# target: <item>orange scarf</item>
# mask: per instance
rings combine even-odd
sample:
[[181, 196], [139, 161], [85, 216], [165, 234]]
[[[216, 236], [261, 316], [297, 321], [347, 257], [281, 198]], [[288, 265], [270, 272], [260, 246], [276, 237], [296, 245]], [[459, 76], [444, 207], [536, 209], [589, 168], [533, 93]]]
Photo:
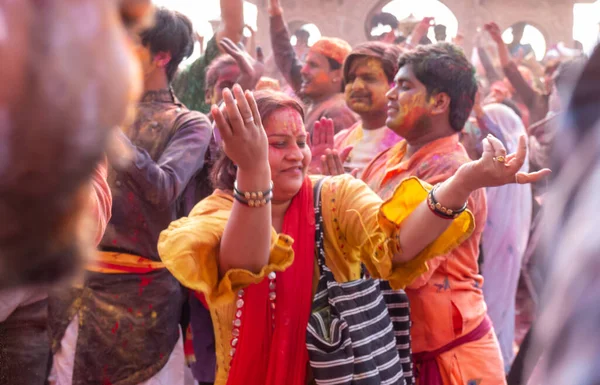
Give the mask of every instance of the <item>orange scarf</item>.
[[293, 199], [284, 217], [283, 232], [294, 239], [293, 248], [295, 255], [293, 264], [284, 272], [277, 273], [276, 290], [275, 329], [272, 328], [271, 309], [269, 305], [269, 281], [265, 278], [261, 283], [250, 286], [245, 291], [243, 313], [241, 320], [240, 336], [228, 378], [228, 385], [304, 385], [306, 381], [306, 374], [308, 359], [308, 352], [306, 346], [306, 331], [312, 303], [312, 285], [314, 262], [315, 234], [315, 226], [312, 183], [307, 176], [298, 194]]

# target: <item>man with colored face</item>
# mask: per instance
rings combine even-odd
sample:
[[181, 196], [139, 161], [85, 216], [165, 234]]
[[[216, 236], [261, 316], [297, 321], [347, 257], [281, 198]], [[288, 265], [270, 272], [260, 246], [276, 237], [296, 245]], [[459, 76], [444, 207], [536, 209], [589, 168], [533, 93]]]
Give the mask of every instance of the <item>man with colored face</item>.
[[360, 116], [360, 120], [350, 128], [341, 131], [335, 137], [335, 149], [340, 153], [349, 146], [353, 147], [344, 163], [344, 167], [347, 173], [357, 169], [359, 176], [368, 163], [378, 154], [397, 143], [401, 138], [386, 126], [387, 112], [387, 99], [386, 94], [390, 89], [397, 67], [400, 50], [397, 46], [380, 42], [369, 42], [357, 46], [346, 59], [343, 68], [346, 102], [349, 108]]
[[130, 384], [182, 384], [184, 363], [183, 340], [179, 325], [184, 296], [178, 283], [161, 262], [157, 250], [158, 235], [185, 211], [188, 196], [193, 196], [197, 184], [189, 182], [202, 167], [212, 131], [209, 120], [200, 113], [188, 110], [175, 96], [169, 85], [181, 61], [193, 52], [193, 28], [188, 18], [174, 11], [157, 9], [154, 26], [141, 32], [136, 46], [143, 68], [144, 92], [136, 108], [136, 120], [119, 134], [120, 144], [132, 155], [124, 160], [111, 159], [108, 180], [113, 198], [112, 215], [100, 244], [99, 257], [88, 266], [83, 285], [57, 293], [50, 301], [55, 353], [50, 383], [81, 385], [93, 383]]
[[[458, 137], [471, 112], [477, 87], [473, 69], [461, 49], [447, 42], [422, 47], [401, 56], [393, 88], [388, 93], [388, 116], [386, 125], [405, 140], [377, 156], [364, 171], [362, 179], [384, 199], [389, 198], [398, 184], [407, 177], [415, 176], [431, 184], [436, 184], [449, 178], [464, 164], [470, 160]], [[424, 376], [435, 375], [442, 384], [505, 384], [504, 367], [498, 343], [489, 319], [481, 288], [484, 281], [478, 271], [479, 246], [487, 211], [485, 191], [479, 189], [469, 197], [468, 207], [475, 216], [476, 227], [472, 235], [451, 253], [435, 258], [427, 263], [429, 269], [406, 288], [413, 322], [411, 330], [413, 355], [421, 384], [429, 384]]]
[[312, 134], [314, 124], [322, 118], [329, 118], [333, 120], [336, 133], [351, 126], [357, 121], [357, 117], [346, 105], [342, 91], [342, 65], [351, 48], [348, 43], [340, 39], [323, 37], [312, 46], [307, 54], [305, 62], [300, 61], [290, 41], [290, 35], [282, 16], [283, 11], [278, 0], [270, 0], [269, 7], [271, 40], [275, 61], [278, 68], [297, 95], [303, 98], [307, 106], [307, 112], [305, 122], [307, 130]]
[[205, 95], [205, 103], [209, 105], [216, 104], [218, 105], [222, 100], [222, 91], [226, 88], [231, 89], [240, 75], [240, 70], [239, 66], [233, 57], [229, 55], [222, 55], [213, 62], [211, 63], [206, 72]]

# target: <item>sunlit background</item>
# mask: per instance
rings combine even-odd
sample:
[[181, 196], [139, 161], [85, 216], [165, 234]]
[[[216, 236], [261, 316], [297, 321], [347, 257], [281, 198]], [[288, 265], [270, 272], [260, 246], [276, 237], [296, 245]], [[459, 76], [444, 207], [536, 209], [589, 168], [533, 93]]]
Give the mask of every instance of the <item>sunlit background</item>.
[[[442, 3], [436, 0], [421, 0], [417, 1], [411, 0], [394, 0], [383, 7], [382, 11], [392, 14], [399, 20], [403, 20], [412, 17], [420, 20], [426, 17], [433, 17], [435, 24], [441, 24], [446, 26], [447, 41], [449, 41], [457, 35], [458, 29], [458, 22], [455, 16], [449, 8]], [[428, 37], [431, 41], [435, 42], [433, 28], [430, 28]]]
[[[444, 24], [447, 28], [448, 41], [457, 35], [459, 28], [458, 21], [450, 9], [437, 0], [394, 0], [383, 7], [383, 11], [393, 14], [400, 20], [405, 19], [411, 16], [418, 19], [428, 16], [434, 17], [436, 24]], [[199, 34], [205, 37], [204, 45], [214, 33], [213, 26], [217, 24], [220, 17], [219, 0], [152, 0], [155, 4], [177, 10], [187, 15], [192, 21]], [[589, 4], [575, 4], [573, 11], [574, 17], [573, 38], [581, 42], [586, 53], [590, 52], [598, 41], [600, 18], [600, 0]], [[540, 31], [531, 25], [526, 26], [522, 42], [532, 46], [537, 58], [541, 60], [548, 47], [543, 35]], [[257, 22], [257, 6], [245, 1], [244, 10], [245, 23], [256, 30]], [[313, 24], [309, 24], [302, 27], [309, 31], [311, 36], [310, 44], [317, 40], [321, 35], [317, 27]], [[509, 27], [503, 34], [503, 39], [507, 42], [512, 42], [512, 32]], [[430, 29], [428, 37], [434, 42], [433, 29]], [[199, 55], [199, 50], [195, 50], [195, 55]], [[570, 46], [572, 42], [564, 42]]]
[[[537, 60], [540, 61], [544, 58], [547, 48], [545, 38], [540, 30], [531, 25], [527, 24], [523, 30], [523, 34], [521, 42], [524, 45], [530, 44], [535, 54]], [[506, 29], [502, 35], [503, 40], [506, 44], [510, 44], [513, 40], [513, 36], [512, 27]]]
[[[213, 24], [217, 24], [220, 17], [220, 4], [219, 0], [151, 0], [156, 5], [179, 11], [189, 17], [199, 35], [204, 37], [204, 48], [214, 33]], [[246, 1], [244, 3], [244, 15], [245, 23], [255, 30], [257, 29], [257, 6]], [[192, 62], [200, 55], [200, 51], [199, 47], [195, 47], [193, 55], [185, 61], [182, 65]]]

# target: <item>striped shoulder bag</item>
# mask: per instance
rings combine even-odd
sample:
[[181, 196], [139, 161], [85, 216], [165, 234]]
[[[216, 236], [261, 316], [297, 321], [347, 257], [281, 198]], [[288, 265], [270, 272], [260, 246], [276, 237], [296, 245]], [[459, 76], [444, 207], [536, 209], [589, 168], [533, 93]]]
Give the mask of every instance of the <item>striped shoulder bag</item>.
[[404, 385], [403, 372], [399, 357], [392, 323], [377, 280], [365, 278], [345, 283], [337, 283], [325, 262], [323, 219], [321, 213], [321, 189], [324, 178], [315, 185], [316, 253], [320, 271], [320, 277], [307, 329], [307, 345], [311, 367], [315, 381], [320, 385]]

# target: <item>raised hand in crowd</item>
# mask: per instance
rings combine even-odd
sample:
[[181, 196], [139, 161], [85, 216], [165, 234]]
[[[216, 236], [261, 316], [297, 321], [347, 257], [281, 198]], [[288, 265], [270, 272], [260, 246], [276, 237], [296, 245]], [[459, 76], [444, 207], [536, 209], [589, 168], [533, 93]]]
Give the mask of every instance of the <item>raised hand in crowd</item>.
[[244, 30], [248, 30], [250, 37], [248, 37], [245, 44], [245, 51], [255, 59], [257, 59], [256, 38], [256, 32], [250, 25], [246, 24], [244, 27]]
[[484, 25], [484, 30], [488, 32], [493, 41], [496, 43], [501, 66], [504, 67], [508, 66], [511, 60], [511, 56], [507, 46], [504, 42], [502, 38], [502, 32], [499, 26], [495, 22], [491, 22]]
[[310, 140], [310, 146], [312, 155], [312, 159], [309, 171], [312, 174], [321, 174], [321, 156], [325, 155], [327, 149], [334, 149], [334, 127], [332, 119], [322, 118], [314, 123], [313, 134]]
[[[228, 38], [223, 38], [219, 43], [222, 49], [236, 60], [241, 72], [237, 82], [244, 90], [253, 90], [260, 79], [264, 72], [264, 64], [259, 60], [255, 59], [245, 51]], [[257, 58], [262, 58], [263, 55], [258, 53], [258, 48], [257, 50]]]
[[[241, 86], [236, 84], [231, 91], [226, 88], [223, 92], [224, 105], [220, 109], [216, 106], [212, 107], [211, 111], [223, 143], [223, 151], [241, 170], [250, 169], [254, 167], [266, 166], [268, 170], [268, 142], [256, 104], [251, 91], [243, 91]], [[267, 186], [271, 178], [267, 176], [266, 181]]]
[[500, 28], [497, 23], [493, 22], [489, 22], [491, 23], [486, 23], [484, 26], [484, 30], [487, 31], [491, 38], [497, 43], [503, 43], [502, 36], [502, 32]]
[[[237, 83], [232, 90], [226, 88], [223, 92], [224, 105], [220, 109], [214, 104], [211, 109], [213, 117], [222, 139], [223, 151], [236, 167], [236, 187], [241, 191], [265, 191], [271, 182], [272, 176], [269, 161], [269, 143], [253, 93], [246, 89], [245, 93]], [[219, 267], [221, 271], [226, 272], [233, 266], [237, 266], [254, 271], [259, 271], [267, 263], [269, 254], [271, 223], [272, 223], [270, 205], [266, 205], [269, 209], [261, 210], [236, 202], [232, 208], [231, 217], [239, 219], [228, 223], [227, 229], [223, 236], [223, 243], [220, 252]], [[244, 233], [247, 229], [247, 223], [264, 223], [265, 225], [256, 229], [252, 239], [236, 239], [236, 242], [226, 242], [231, 235]], [[255, 256], [262, 256], [254, 260], [249, 260], [245, 254], [239, 252], [240, 248]]]
[[427, 35], [429, 28], [433, 25], [434, 21], [434, 17], [425, 17], [416, 25], [406, 42], [409, 46], [414, 45], [418, 45], [422, 38]]
[[268, 11], [269, 15], [278, 15], [282, 13], [284, 11], [283, 10], [280, 4], [279, 0], [269, 0], [269, 4]]
[[480, 159], [465, 164], [459, 168], [455, 176], [460, 178], [465, 188], [469, 191], [474, 191], [480, 188], [489, 187], [495, 187], [513, 183], [523, 184], [534, 183], [546, 177], [551, 173], [551, 169], [543, 169], [536, 172], [528, 173], [519, 171], [524, 163], [527, 155], [527, 144], [525, 135], [520, 136], [516, 153], [507, 155], [506, 149], [501, 142], [501, 141], [489, 134], [483, 141], [483, 153]]
[[[313, 129], [313, 133], [310, 145], [312, 156], [312, 160], [310, 165], [309, 172], [312, 174], [337, 175], [337, 173], [326, 172], [323, 168], [322, 158], [326, 156], [328, 150], [330, 151], [329, 156], [333, 156], [331, 150], [333, 150], [335, 146], [334, 135], [335, 137], [335, 127], [332, 119], [325, 118], [321, 118], [321, 120], [316, 122]], [[352, 149], [352, 145], [342, 150], [342, 154], [336, 155], [340, 157], [341, 164], [343, 164]]]
[[[320, 157], [321, 163], [321, 174], [334, 176], [343, 174], [346, 172], [343, 165], [348, 157], [350, 153], [354, 146], [348, 146], [339, 154], [337, 150], [326, 149], [325, 154]], [[359, 169], [354, 169], [351, 173], [352, 176], [357, 177]]]

